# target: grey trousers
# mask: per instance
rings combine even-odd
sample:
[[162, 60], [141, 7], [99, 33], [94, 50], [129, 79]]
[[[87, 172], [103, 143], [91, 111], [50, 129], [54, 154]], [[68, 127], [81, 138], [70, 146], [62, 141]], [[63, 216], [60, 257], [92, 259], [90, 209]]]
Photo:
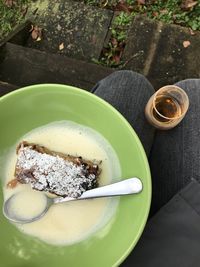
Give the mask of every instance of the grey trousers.
[[190, 106], [186, 116], [182, 122], [172, 130], [166, 131], [160, 131], [156, 130], [148, 124], [144, 116], [144, 108], [150, 96], [154, 93], [154, 89], [144, 76], [130, 71], [119, 71], [114, 73], [102, 80], [94, 87], [93, 92], [114, 106], [130, 123], [137, 133], [145, 149], [148, 156], [152, 175], [152, 186], [153, 190], [150, 217], [143, 234], [140, 240], [133, 251], [121, 266], [146, 267], [191, 267], [200, 266], [200, 162], [200, 79], [191, 79], [178, 82], [177, 85], [184, 89], [189, 96]]

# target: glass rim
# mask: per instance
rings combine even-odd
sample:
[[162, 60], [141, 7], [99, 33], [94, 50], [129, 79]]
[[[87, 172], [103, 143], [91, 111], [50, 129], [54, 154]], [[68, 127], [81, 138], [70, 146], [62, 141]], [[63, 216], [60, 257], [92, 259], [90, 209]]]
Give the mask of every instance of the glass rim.
[[[188, 109], [189, 105], [189, 100], [188, 96], [185, 91], [181, 88], [175, 85], [167, 85], [162, 87], [158, 90], [158, 91], [154, 93], [153, 102], [153, 108], [159, 116], [165, 119], [170, 120], [174, 120], [182, 118], [186, 113]], [[170, 88], [173, 87], [177, 89], [182, 92], [185, 96], [187, 100], [187, 105], [185, 111], [181, 115], [174, 117], [167, 117], [161, 114], [157, 109], [155, 105], [155, 101], [157, 96], [159, 92], [166, 88]]]

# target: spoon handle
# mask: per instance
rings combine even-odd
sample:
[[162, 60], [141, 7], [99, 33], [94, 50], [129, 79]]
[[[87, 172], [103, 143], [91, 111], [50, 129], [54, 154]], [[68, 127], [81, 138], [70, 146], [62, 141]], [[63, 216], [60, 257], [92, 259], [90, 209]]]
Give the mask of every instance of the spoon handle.
[[99, 198], [102, 197], [116, 196], [127, 195], [133, 194], [141, 192], [143, 187], [142, 184], [141, 180], [135, 177], [136, 178], [130, 178], [119, 182], [104, 186], [89, 190], [83, 193], [78, 199], [74, 198], [56, 198], [54, 199], [54, 203], [59, 203], [69, 201], [85, 199]]

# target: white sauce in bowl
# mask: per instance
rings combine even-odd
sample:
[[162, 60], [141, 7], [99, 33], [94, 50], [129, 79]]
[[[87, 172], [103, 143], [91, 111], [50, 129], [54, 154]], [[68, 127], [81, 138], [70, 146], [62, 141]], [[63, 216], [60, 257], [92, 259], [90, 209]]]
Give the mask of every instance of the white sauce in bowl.
[[[53, 205], [45, 216], [41, 219], [32, 223], [26, 224], [15, 224], [22, 232], [36, 237], [50, 244], [63, 245], [75, 243], [87, 238], [92, 234], [109, 223], [116, 210], [118, 202], [118, 198], [105, 198], [101, 199], [85, 200]], [[119, 161], [115, 152], [106, 139], [101, 135], [92, 129], [69, 121], [61, 121], [52, 123], [35, 129], [21, 138], [18, 143], [23, 140], [38, 144], [43, 145], [52, 150], [76, 156], [81, 156], [85, 159], [91, 160], [102, 161], [100, 165], [102, 171], [100, 175], [99, 185], [102, 186], [118, 180], [121, 174]], [[8, 155], [5, 173], [4, 200], [8, 198], [13, 194], [17, 192], [21, 192], [21, 199], [15, 203], [14, 212], [23, 216], [31, 216], [41, 209], [44, 204], [42, 200], [38, 201], [38, 194], [45, 194], [42, 192], [37, 192], [37, 195], [30, 187], [30, 185], [19, 184], [16, 188], [10, 189], [5, 186], [14, 177], [14, 173], [16, 161], [16, 145]]]

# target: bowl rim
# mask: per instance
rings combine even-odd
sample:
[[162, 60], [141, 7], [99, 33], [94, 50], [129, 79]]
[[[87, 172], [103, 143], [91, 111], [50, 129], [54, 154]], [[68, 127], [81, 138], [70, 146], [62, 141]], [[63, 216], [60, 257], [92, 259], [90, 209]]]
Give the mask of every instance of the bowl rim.
[[144, 149], [142, 144], [138, 136], [133, 128], [123, 115], [116, 109], [113, 106], [103, 99], [89, 91], [73, 86], [64, 84], [50, 83], [41, 83], [43, 84], [38, 84], [30, 85], [23, 87], [19, 88], [4, 95], [0, 97], [0, 104], [2, 103], [11, 97], [22, 93], [26, 91], [37, 90], [46, 90], [50, 88], [52, 89], [52, 88], [56, 86], [66, 90], [67, 89], [72, 90], [83, 95], [91, 97], [102, 104], [106, 106], [116, 115], [120, 118], [120, 119], [125, 125], [135, 140], [137, 144], [142, 157], [145, 163], [145, 167], [147, 175], [148, 191], [147, 190], [148, 196], [148, 202], [146, 208], [145, 214], [143, 220], [135, 237], [135, 238], [127, 248], [118, 260], [114, 263], [112, 267], [116, 267], [120, 265], [128, 256], [134, 248], [138, 242], [142, 234], [146, 224], [150, 209], [151, 203], [152, 193], [152, 189], [151, 174], [147, 156]]

